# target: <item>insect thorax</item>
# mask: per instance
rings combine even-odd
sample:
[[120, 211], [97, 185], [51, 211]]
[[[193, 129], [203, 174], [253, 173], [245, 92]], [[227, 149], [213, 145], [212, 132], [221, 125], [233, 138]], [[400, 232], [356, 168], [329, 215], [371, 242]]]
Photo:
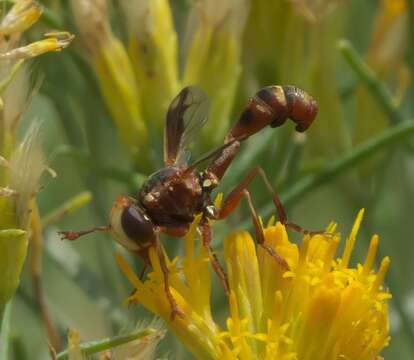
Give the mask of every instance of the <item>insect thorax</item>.
[[194, 172], [186, 172], [185, 169], [176, 167], [167, 167], [158, 171], [149, 177], [142, 187], [139, 193], [138, 199], [144, 209], [155, 225], [177, 225], [190, 223], [194, 218], [195, 214], [203, 211], [204, 197], [202, 186], [199, 176]]

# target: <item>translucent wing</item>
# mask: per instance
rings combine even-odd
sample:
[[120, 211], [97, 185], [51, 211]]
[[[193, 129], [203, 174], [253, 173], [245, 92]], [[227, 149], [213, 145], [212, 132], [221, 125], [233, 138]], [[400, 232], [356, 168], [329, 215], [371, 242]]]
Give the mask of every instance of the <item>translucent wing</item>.
[[206, 93], [197, 87], [193, 86], [188, 86], [183, 89], [171, 103], [167, 113], [164, 135], [164, 160], [166, 165], [171, 165], [177, 163], [185, 162], [185, 151], [196, 135], [206, 122], [208, 117], [209, 105], [208, 99]]

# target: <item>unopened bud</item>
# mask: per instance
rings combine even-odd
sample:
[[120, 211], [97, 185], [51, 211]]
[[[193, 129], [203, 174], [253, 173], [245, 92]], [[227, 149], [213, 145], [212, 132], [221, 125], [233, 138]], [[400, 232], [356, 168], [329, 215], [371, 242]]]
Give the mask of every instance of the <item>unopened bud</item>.
[[43, 11], [42, 7], [34, 0], [21, 0], [16, 2], [10, 10], [6, 15], [1, 22], [0, 27], [0, 35], [9, 35], [15, 33], [23, 32], [29, 28], [38, 20], [41, 15]]
[[67, 32], [51, 32], [44, 35], [48, 38], [38, 41], [34, 42], [25, 46], [16, 48], [9, 51], [0, 55], [0, 60], [15, 60], [32, 58], [43, 54], [49, 52], [60, 51], [65, 48], [70, 44], [74, 37], [75, 36]]

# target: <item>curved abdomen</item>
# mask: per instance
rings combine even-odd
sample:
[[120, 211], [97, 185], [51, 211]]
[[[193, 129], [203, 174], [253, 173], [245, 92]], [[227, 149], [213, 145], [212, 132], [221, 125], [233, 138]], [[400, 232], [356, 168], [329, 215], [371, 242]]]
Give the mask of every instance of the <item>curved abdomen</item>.
[[243, 140], [259, 131], [267, 126], [276, 127], [283, 125], [288, 118], [296, 123], [295, 129], [300, 132], [304, 131], [311, 125], [317, 114], [318, 110], [318, 106], [314, 98], [303, 90], [294, 86], [287, 85], [283, 86], [270, 86], [263, 88], [257, 92], [243, 111], [239, 119], [227, 135], [226, 142], [236, 139]]

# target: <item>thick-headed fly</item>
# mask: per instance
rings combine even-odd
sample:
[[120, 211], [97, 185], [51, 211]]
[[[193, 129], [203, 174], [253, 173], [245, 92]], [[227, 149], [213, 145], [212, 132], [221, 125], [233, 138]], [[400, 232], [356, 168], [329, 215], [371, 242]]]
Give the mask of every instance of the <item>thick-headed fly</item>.
[[[132, 252], [140, 256], [148, 265], [148, 248], [155, 247], [164, 276], [165, 292], [172, 309], [172, 317], [180, 313], [169, 287], [168, 271], [160, 238], [160, 233], [165, 233], [179, 238], [186, 234], [195, 216], [201, 213], [202, 217], [199, 227], [203, 243], [215, 271], [223, 283], [227, 294], [229, 289], [226, 275], [210, 245], [212, 237], [209, 220], [220, 220], [232, 213], [244, 196], [247, 200], [256, 233], [256, 240], [283, 268], [288, 268], [286, 261], [264, 243], [264, 237], [261, 225], [253, 205], [248, 186], [257, 175], [261, 177], [274, 202], [280, 221], [288, 227], [305, 232], [300, 226], [289, 222], [278, 196], [274, 191], [263, 170], [259, 167], [254, 168], [224, 200], [220, 208], [215, 207], [211, 198], [212, 191], [217, 186], [239, 150], [241, 142], [267, 126], [276, 127], [280, 126], [289, 118], [295, 122], [297, 131], [303, 132], [311, 125], [318, 111], [317, 102], [304, 91], [294, 86], [270, 86], [259, 90], [244, 109], [235, 125], [229, 131], [222, 146], [192, 163], [187, 163], [187, 151], [189, 145], [207, 120], [208, 102], [205, 93], [195, 86], [184, 87], [168, 108], [165, 127], [164, 152], [165, 167], [149, 176], [135, 197], [119, 196], [112, 207], [109, 219], [109, 225], [79, 232], [69, 231], [61, 233], [64, 239], [75, 240], [80, 236], [95, 231], [110, 231], [118, 242]], [[197, 170], [203, 162], [208, 164], [203, 171]]]

